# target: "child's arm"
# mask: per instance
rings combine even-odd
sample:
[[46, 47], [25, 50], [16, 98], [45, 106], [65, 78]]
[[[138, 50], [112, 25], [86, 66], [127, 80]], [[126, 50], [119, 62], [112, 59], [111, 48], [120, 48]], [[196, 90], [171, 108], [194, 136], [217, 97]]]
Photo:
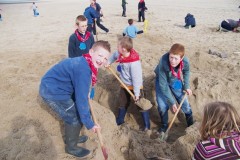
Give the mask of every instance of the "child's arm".
[[108, 63], [109, 65], [115, 62], [119, 56], [119, 53], [117, 51], [113, 53], [108, 60]]
[[142, 71], [141, 62], [139, 61], [135, 61], [137, 62], [131, 62], [130, 74], [131, 76], [133, 87], [133, 89], [135, 97], [136, 98], [138, 99], [140, 95], [140, 90], [142, 85], [143, 85]]
[[182, 73], [183, 71], [183, 76], [184, 88], [183, 86], [184, 90], [190, 89], [189, 79], [190, 77], [190, 68], [189, 61], [185, 56], [183, 60], [184, 66]]
[[69, 39], [68, 50], [68, 57], [70, 57], [70, 58], [74, 57], [75, 53], [75, 42], [74, 44], [75, 40], [74, 35], [71, 35]]

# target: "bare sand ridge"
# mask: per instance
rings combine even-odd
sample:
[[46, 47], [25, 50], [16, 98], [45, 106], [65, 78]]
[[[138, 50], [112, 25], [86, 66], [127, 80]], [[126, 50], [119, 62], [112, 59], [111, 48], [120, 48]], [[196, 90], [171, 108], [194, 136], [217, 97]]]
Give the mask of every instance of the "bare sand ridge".
[[[139, 35], [134, 41], [134, 47], [139, 53], [141, 57], [144, 77], [144, 89], [146, 97], [153, 105], [150, 112], [152, 130], [152, 134], [147, 134], [138, 130], [144, 126], [140, 114], [134, 105], [129, 110], [125, 119], [126, 123], [120, 127], [116, 126], [115, 117], [117, 113], [118, 103], [119, 81], [107, 70], [100, 70], [96, 94], [93, 105], [97, 119], [101, 126], [104, 143], [109, 150], [109, 160], [131, 160], [162, 159], [183, 160], [190, 159], [195, 145], [199, 138], [198, 127], [202, 112], [202, 108], [205, 103], [218, 100], [230, 102], [239, 110], [240, 84], [240, 56], [239, 51], [240, 47], [239, 38], [240, 34], [216, 32], [216, 28], [222, 20], [227, 18], [238, 19], [240, 12], [237, 1], [231, 0], [197, 0], [193, 1], [165, 0], [146, 0], [147, 8], [146, 17], [149, 22], [147, 33]], [[84, 9], [89, 4], [88, 0], [54, 0], [38, 3], [40, 17], [33, 17], [30, 3], [24, 4], [14, 4], [0, 5], [3, 21], [0, 22], [0, 69], [1, 73], [0, 80], [0, 117], [1, 121], [0, 128], [0, 159], [43, 160], [59, 160], [78, 159], [65, 153], [62, 137], [61, 125], [57, 119], [48, 112], [38, 99], [38, 88], [41, 77], [51, 66], [67, 56], [68, 39], [75, 29], [74, 22], [77, 15], [82, 14]], [[153, 71], [161, 56], [176, 42], [184, 44], [186, 48], [186, 53], [191, 63], [191, 87], [193, 91], [193, 96], [189, 97], [193, 110], [194, 116], [198, 121], [191, 127], [186, 129], [184, 117], [181, 113], [169, 133], [169, 138], [167, 142], [161, 142], [156, 139], [155, 131], [158, 129], [160, 121], [156, 107], [154, 85], [154, 75]], [[137, 1], [128, 1], [126, 18], [121, 17], [121, 1], [98, 0], [104, 10], [104, 23], [111, 31], [107, 34], [99, 30], [98, 39], [108, 40], [112, 46], [112, 51], [116, 51], [117, 36], [121, 35], [123, 30], [127, 25], [127, 19], [132, 18], [137, 21]], [[83, 146], [93, 150], [92, 160], [103, 160], [101, 148], [98, 144], [97, 135], [84, 129], [82, 134], [87, 134], [91, 139]], [[197, 27], [188, 30], [183, 28], [186, 13], [191, 13], [196, 17]], [[208, 54], [209, 48], [213, 51], [228, 53], [228, 58], [220, 58], [215, 55]], [[143, 23], [136, 23], [136, 26], [143, 30]], [[171, 121], [173, 115], [169, 113]]]

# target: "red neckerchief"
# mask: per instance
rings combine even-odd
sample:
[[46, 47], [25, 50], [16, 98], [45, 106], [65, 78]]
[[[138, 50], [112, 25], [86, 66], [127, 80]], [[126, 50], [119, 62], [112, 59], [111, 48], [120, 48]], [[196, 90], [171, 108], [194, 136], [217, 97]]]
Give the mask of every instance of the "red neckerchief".
[[123, 57], [121, 53], [119, 55], [117, 62], [123, 63], [127, 63], [136, 61], [140, 60], [140, 58], [137, 52], [133, 49], [130, 50], [130, 55], [127, 57]]
[[139, 3], [145, 2], [143, 1], [145, 0], [140, 0], [140, 2]]
[[184, 65], [183, 60], [181, 60], [179, 64], [179, 68], [177, 72], [178, 73], [176, 73], [171, 65], [172, 64], [169, 64], [171, 72], [172, 72], [172, 75], [176, 77], [180, 80], [181, 80], [181, 73], [183, 69]]
[[81, 36], [78, 31], [76, 28], [75, 33], [79, 41], [83, 42], [87, 41], [91, 34], [91, 33], [87, 31], [85, 37], [86, 38], [81, 37]]
[[92, 86], [94, 86], [95, 85], [97, 81], [97, 77], [98, 71], [95, 67], [92, 61], [92, 58], [89, 53], [88, 54], [84, 54], [82, 55], [86, 60], [87, 61], [90, 68], [92, 72]]

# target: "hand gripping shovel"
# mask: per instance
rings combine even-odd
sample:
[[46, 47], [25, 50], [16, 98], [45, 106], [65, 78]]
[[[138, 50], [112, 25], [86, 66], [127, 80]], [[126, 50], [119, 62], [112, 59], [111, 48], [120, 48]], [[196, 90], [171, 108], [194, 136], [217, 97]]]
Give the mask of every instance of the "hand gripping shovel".
[[[140, 107], [141, 109], [145, 110], [149, 110], [152, 106], [151, 102], [148, 100], [144, 98], [140, 98], [140, 100], [136, 102], [136, 105]], [[120, 83], [127, 91], [131, 96], [134, 100], [135, 97], [134, 94], [130, 91], [128, 87], [124, 84], [118, 76], [113, 70], [111, 67], [108, 67], [108, 68], [111, 72], [117, 79]]]
[[[102, 135], [99, 129], [97, 129], [97, 134], [99, 141], [99, 142], [101, 146], [102, 152], [105, 160], [109, 159], [108, 158], [108, 155], [107, 150], [103, 143]], [[89, 103], [90, 109], [94, 123], [97, 124], [98, 124], [96, 118], [91, 104], [91, 100], [89, 98]]]
[[179, 112], [184, 101], [187, 96], [187, 93], [185, 93], [183, 99], [182, 99], [178, 108], [170, 124], [165, 133], [163, 131], [162, 134], [160, 136], [160, 140], [162, 141], [166, 141], [168, 137], [168, 133], [172, 126], [174, 121], [175, 121], [176, 118]]

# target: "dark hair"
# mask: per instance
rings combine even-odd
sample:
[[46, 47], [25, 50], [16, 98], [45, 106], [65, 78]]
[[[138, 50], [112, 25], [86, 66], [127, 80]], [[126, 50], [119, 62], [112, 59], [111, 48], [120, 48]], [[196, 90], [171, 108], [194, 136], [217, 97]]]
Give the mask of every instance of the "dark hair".
[[98, 49], [97, 48], [101, 47], [110, 52], [111, 52], [111, 47], [108, 41], [98, 40], [100, 41], [95, 42], [92, 47], [92, 48], [94, 51]]
[[133, 23], [133, 19], [128, 19], [129, 26], [130, 25], [134, 24]]
[[82, 21], [87, 21], [86, 17], [84, 15], [81, 15], [77, 16], [76, 20], [76, 24], [79, 25], [79, 22]]

